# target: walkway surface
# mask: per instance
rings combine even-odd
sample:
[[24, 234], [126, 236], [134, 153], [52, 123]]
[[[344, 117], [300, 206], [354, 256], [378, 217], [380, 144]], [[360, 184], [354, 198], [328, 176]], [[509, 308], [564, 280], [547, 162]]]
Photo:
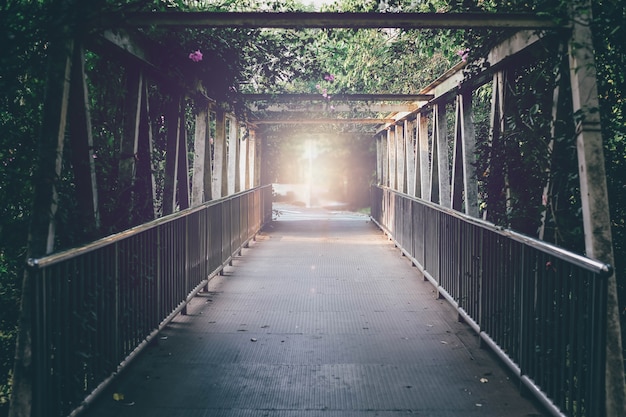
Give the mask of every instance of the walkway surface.
[[443, 300], [436, 299], [434, 289], [365, 216], [327, 211], [286, 210], [224, 273], [210, 282], [210, 292], [202, 293], [191, 302], [187, 316], [179, 316], [159, 335], [158, 342], [147, 348], [84, 415], [91, 417], [115, 416], [152, 417], [264, 416], [291, 417], [351, 417], [360, 416], [491, 417], [544, 416], [543, 412], [519, 394], [517, 384], [488, 350], [479, 348], [477, 336], [467, 325], [457, 322], [455, 310]]

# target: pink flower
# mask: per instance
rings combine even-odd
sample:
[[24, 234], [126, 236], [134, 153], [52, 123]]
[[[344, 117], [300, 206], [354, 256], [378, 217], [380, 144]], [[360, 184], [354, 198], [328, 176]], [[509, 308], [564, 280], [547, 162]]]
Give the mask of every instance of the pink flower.
[[189, 54], [188, 58], [194, 62], [198, 62], [202, 61], [203, 57], [203, 55], [200, 50], [197, 50]]
[[458, 50], [456, 54], [461, 57], [462, 61], [465, 62], [467, 61], [469, 53], [469, 48]]
[[333, 82], [335, 78], [334, 77], [332, 74], [328, 73], [327, 72], [324, 76], [324, 80], [328, 81]]

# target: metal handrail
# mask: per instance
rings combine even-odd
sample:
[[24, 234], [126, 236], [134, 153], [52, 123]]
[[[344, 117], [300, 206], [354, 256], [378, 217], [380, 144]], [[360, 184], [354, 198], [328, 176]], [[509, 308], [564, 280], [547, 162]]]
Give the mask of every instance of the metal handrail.
[[434, 203], [405, 194], [400, 193], [388, 187], [376, 186], [376, 188], [389, 191], [399, 195], [406, 199], [417, 202], [452, 217], [457, 218], [467, 223], [472, 224], [527, 245], [557, 257], [593, 272], [606, 276], [610, 276], [614, 272], [612, 265], [569, 251], [548, 242], [542, 241], [496, 225], [490, 222], [477, 218], [469, 216], [464, 213], [438, 205]]
[[72, 416], [78, 413], [103, 390], [124, 367], [179, 313], [185, 313], [187, 303], [245, 247], [271, 218], [271, 186], [263, 186], [179, 212], [80, 247], [29, 261], [28, 274], [33, 283], [32, 342], [33, 374], [32, 403], [34, 416]]
[[519, 379], [521, 384], [541, 402], [553, 416], [595, 417], [604, 414], [607, 289], [608, 278], [612, 272], [611, 266], [518, 233], [385, 187], [373, 186], [371, 211], [373, 220], [436, 288], [440, 297], [445, 299], [457, 310], [459, 317], [478, 333], [481, 343], [490, 347]]
[[[86, 244], [82, 246], [61, 251], [39, 258], [28, 258], [26, 261], [28, 267], [36, 268], [40, 268], [58, 263], [73, 257], [90, 252], [150, 229], [188, 215], [222, 203], [226, 201], [235, 199], [254, 190], [252, 189], [227, 196], [222, 198], [209, 201], [197, 206], [176, 212], [151, 221], [111, 235]], [[255, 188], [258, 189], [266, 189], [272, 185]]]

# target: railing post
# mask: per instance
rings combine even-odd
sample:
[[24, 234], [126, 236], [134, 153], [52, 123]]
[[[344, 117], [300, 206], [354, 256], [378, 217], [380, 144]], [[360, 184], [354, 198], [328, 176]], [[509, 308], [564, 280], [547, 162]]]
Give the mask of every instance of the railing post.
[[384, 185], [390, 188], [395, 189], [395, 179], [394, 175], [395, 171], [394, 148], [392, 135], [391, 130], [387, 128], [384, 132], [385, 159], [386, 176]]
[[209, 181], [211, 176], [210, 142], [208, 133], [209, 129], [208, 123], [208, 106], [196, 102], [196, 105], [201, 106], [198, 111], [195, 118], [194, 145], [194, 156], [192, 182], [191, 205], [196, 206], [211, 199], [211, 195], [206, 195], [207, 189], [205, 182], [208, 174]]
[[[569, 43], [570, 69], [574, 115], [578, 116], [576, 123], [577, 149], [579, 165], [580, 189], [585, 237], [585, 247], [587, 256], [614, 266], [614, 260], [608, 195], [600, 118], [592, 31], [591, 33], [592, 13], [590, 0], [578, 0], [571, 7], [572, 36]], [[617, 294], [617, 281], [614, 273], [608, 279], [606, 365], [606, 417], [626, 416], [626, 393], [621, 336], [619, 306]]]
[[42, 286], [45, 286], [45, 277], [38, 273], [36, 267], [29, 267], [27, 272], [33, 280], [33, 303], [32, 340], [33, 383], [32, 404], [36, 406], [32, 412], [33, 416], [43, 415], [42, 414], [36, 404], [42, 404], [38, 407], [45, 407], [45, 394], [38, 389], [38, 384], [46, 385], [45, 373], [40, 370], [48, 368], [44, 346], [48, 346], [46, 329], [48, 328], [46, 321], [46, 298], [41, 296], [43, 293]]
[[[476, 323], [479, 329], [482, 329], [485, 319], [484, 320], [485, 304], [485, 293], [484, 289], [485, 281], [485, 265], [485, 261], [487, 250], [485, 247], [485, 232], [480, 228], [478, 232], [479, 234], [478, 242], [479, 249], [477, 252], [480, 258], [478, 262], [477, 294], [476, 297], [478, 302]], [[485, 347], [483, 339], [479, 337], [479, 341], [480, 347]]]
[[180, 125], [182, 122], [180, 113], [181, 109], [181, 97], [177, 94], [173, 94], [168, 104], [166, 117], [167, 129], [166, 162], [163, 194], [162, 211], [163, 215], [171, 214], [175, 211], [177, 194], [177, 183], [180, 179], [178, 177], [179, 169], [178, 165], [179, 161], [180, 143], [179, 137], [180, 131]]
[[[48, 49], [48, 62], [46, 92], [44, 97], [42, 123], [38, 153], [39, 157], [38, 167], [34, 175], [34, 201], [29, 230], [28, 257], [36, 258], [52, 252], [54, 248], [55, 224], [54, 218], [57, 208], [57, 196], [56, 185], [60, 177], [69, 98], [69, 82], [71, 70], [71, 58], [74, 42], [58, 39], [51, 42]], [[26, 270], [23, 280], [18, 333], [16, 343], [16, 351], [13, 372], [13, 383], [9, 413], [9, 417], [30, 416], [33, 410], [32, 347], [32, 294], [33, 290], [32, 277]]]
[[[532, 268], [528, 268], [527, 261], [526, 248], [522, 252], [520, 264], [522, 268], [520, 276], [524, 277], [528, 276], [533, 278], [532, 280], [526, 279], [520, 279], [519, 282], [520, 305], [519, 342], [520, 349], [519, 356], [520, 377], [525, 375], [528, 359], [528, 353], [529, 347], [527, 346], [528, 332], [528, 323], [532, 320], [531, 313], [531, 305], [530, 300], [533, 292], [529, 291], [531, 284], [534, 290], [536, 283], [535, 274], [532, 273]], [[521, 380], [519, 382], [520, 393], [525, 394], [527, 390]]]
[[478, 217], [479, 213], [478, 200], [478, 188], [475, 170], [475, 137], [472, 104], [472, 96], [471, 91], [467, 92], [463, 92], [457, 96], [456, 105], [455, 147], [454, 156], [452, 189], [451, 193], [452, 197], [452, 208], [459, 211], [463, 210], [463, 200], [465, 204], [464, 212], [473, 217]]
[[406, 175], [406, 193], [414, 197], [416, 195], [415, 191], [416, 187], [415, 182], [416, 178], [415, 171], [416, 166], [415, 161], [416, 156], [415, 147], [415, 121], [405, 120], [403, 125], [404, 129], [405, 147], [406, 145], [405, 153], [406, 159], [405, 163]]
[[396, 165], [397, 169], [396, 178], [396, 188], [399, 192], [406, 193], [407, 188], [406, 185], [406, 147], [404, 129], [404, 124], [396, 124], [393, 129], [394, 133], [396, 149], [395, 151], [396, 157]]
[[[450, 181], [448, 151], [449, 153], [448, 144], [446, 110], [446, 103], [440, 103], [433, 106], [434, 110], [433, 119], [434, 124], [433, 131], [433, 187], [433, 197], [435, 192], [437, 193], [436, 200], [432, 200], [449, 209], [451, 207], [450, 194]], [[435, 184], [437, 187], [435, 190]]]
[[189, 182], [188, 152], [187, 137], [187, 131], [185, 117], [185, 98], [181, 96], [181, 104], [179, 116], [178, 152], [177, 155], [178, 161], [176, 165], [178, 170], [176, 177], [176, 196], [175, 201], [177, 201], [180, 210], [189, 208], [190, 197]]
[[121, 306], [120, 297], [120, 267], [119, 256], [120, 252], [119, 247], [119, 241], [114, 244], [115, 251], [114, 270], [114, 286], [115, 290], [114, 294], [115, 298], [114, 304], [115, 304], [113, 321], [114, 319], [114, 357], [117, 362], [121, 356], [121, 346], [120, 329], [121, 325], [120, 320], [121, 314], [120, 310]]
[[157, 228], [156, 235], [156, 263], [157, 267], [155, 280], [156, 278], [156, 309], [158, 315], [162, 314], [162, 284], [163, 280], [162, 255], [162, 228]]
[[135, 185], [133, 192], [133, 203], [135, 208], [134, 216], [137, 220], [136, 224], [144, 223], [155, 219], [158, 215], [157, 208], [155, 204], [156, 196], [156, 188], [152, 162], [153, 158], [153, 143], [152, 128], [150, 120], [150, 114], [148, 88], [148, 83], [144, 81], [141, 92], [141, 107], [139, 117], [138, 136], [136, 170]]
[[416, 174], [419, 178], [416, 178], [416, 197], [429, 201], [431, 200], [431, 180], [429, 174], [429, 156], [428, 123], [428, 115], [424, 114], [421, 111], [417, 116], [417, 125], [416, 129], [417, 141], [417, 152], [419, 153], [416, 157]]
[[390, 187], [390, 164], [389, 141], [387, 131], [385, 130], [379, 135], [380, 139], [381, 159], [381, 171], [382, 175], [381, 178], [381, 182], [382, 186]]
[[215, 198], [220, 198], [228, 194], [224, 186], [224, 173], [223, 175], [225, 161], [226, 143], [225, 112], [218, 106], [215, 110], [216, 119], [214, 143], [214, 153], [213, 157], [214, 161], [213, 171], [214, 177], [214, 185], [213, 192]]
[[186, 300], [189, 293], [190, 293], [189, 276], [189, 265], [190, 261], [189, 246], [189, 216], [184, 217], [184, 256], [185, 260], [184, 271], [184, 290], [185, 302], [184, 306], [181, 311], [181, 315], [187, 315], [187, 304]]
[[91, 121], [85, 71], [85, 57], [83, 45], [76, 45], [73, 52], [69, 101], [70, 113], [70, 136], [72, 151], [72, 162], [75, 175], [76, 190], [75, 195], [79, 205], [78, 218], [88, 238], [93, 239], [100, 226], [100, 215], [98, 205], [98, 197]]

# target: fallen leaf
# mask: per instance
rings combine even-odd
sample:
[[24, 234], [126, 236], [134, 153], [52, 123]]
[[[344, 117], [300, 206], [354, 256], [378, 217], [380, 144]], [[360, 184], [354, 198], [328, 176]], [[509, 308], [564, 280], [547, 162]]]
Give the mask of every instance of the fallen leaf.
[[116, 401], [123, 401], [124, 399], [124, 394], [122, 393], [114, 393], [113, 395], [113, 399]]
[[480, 378], [480, 382], [483, 383], [487, 383], [488, 381], [488, 379], [486, 378]]

